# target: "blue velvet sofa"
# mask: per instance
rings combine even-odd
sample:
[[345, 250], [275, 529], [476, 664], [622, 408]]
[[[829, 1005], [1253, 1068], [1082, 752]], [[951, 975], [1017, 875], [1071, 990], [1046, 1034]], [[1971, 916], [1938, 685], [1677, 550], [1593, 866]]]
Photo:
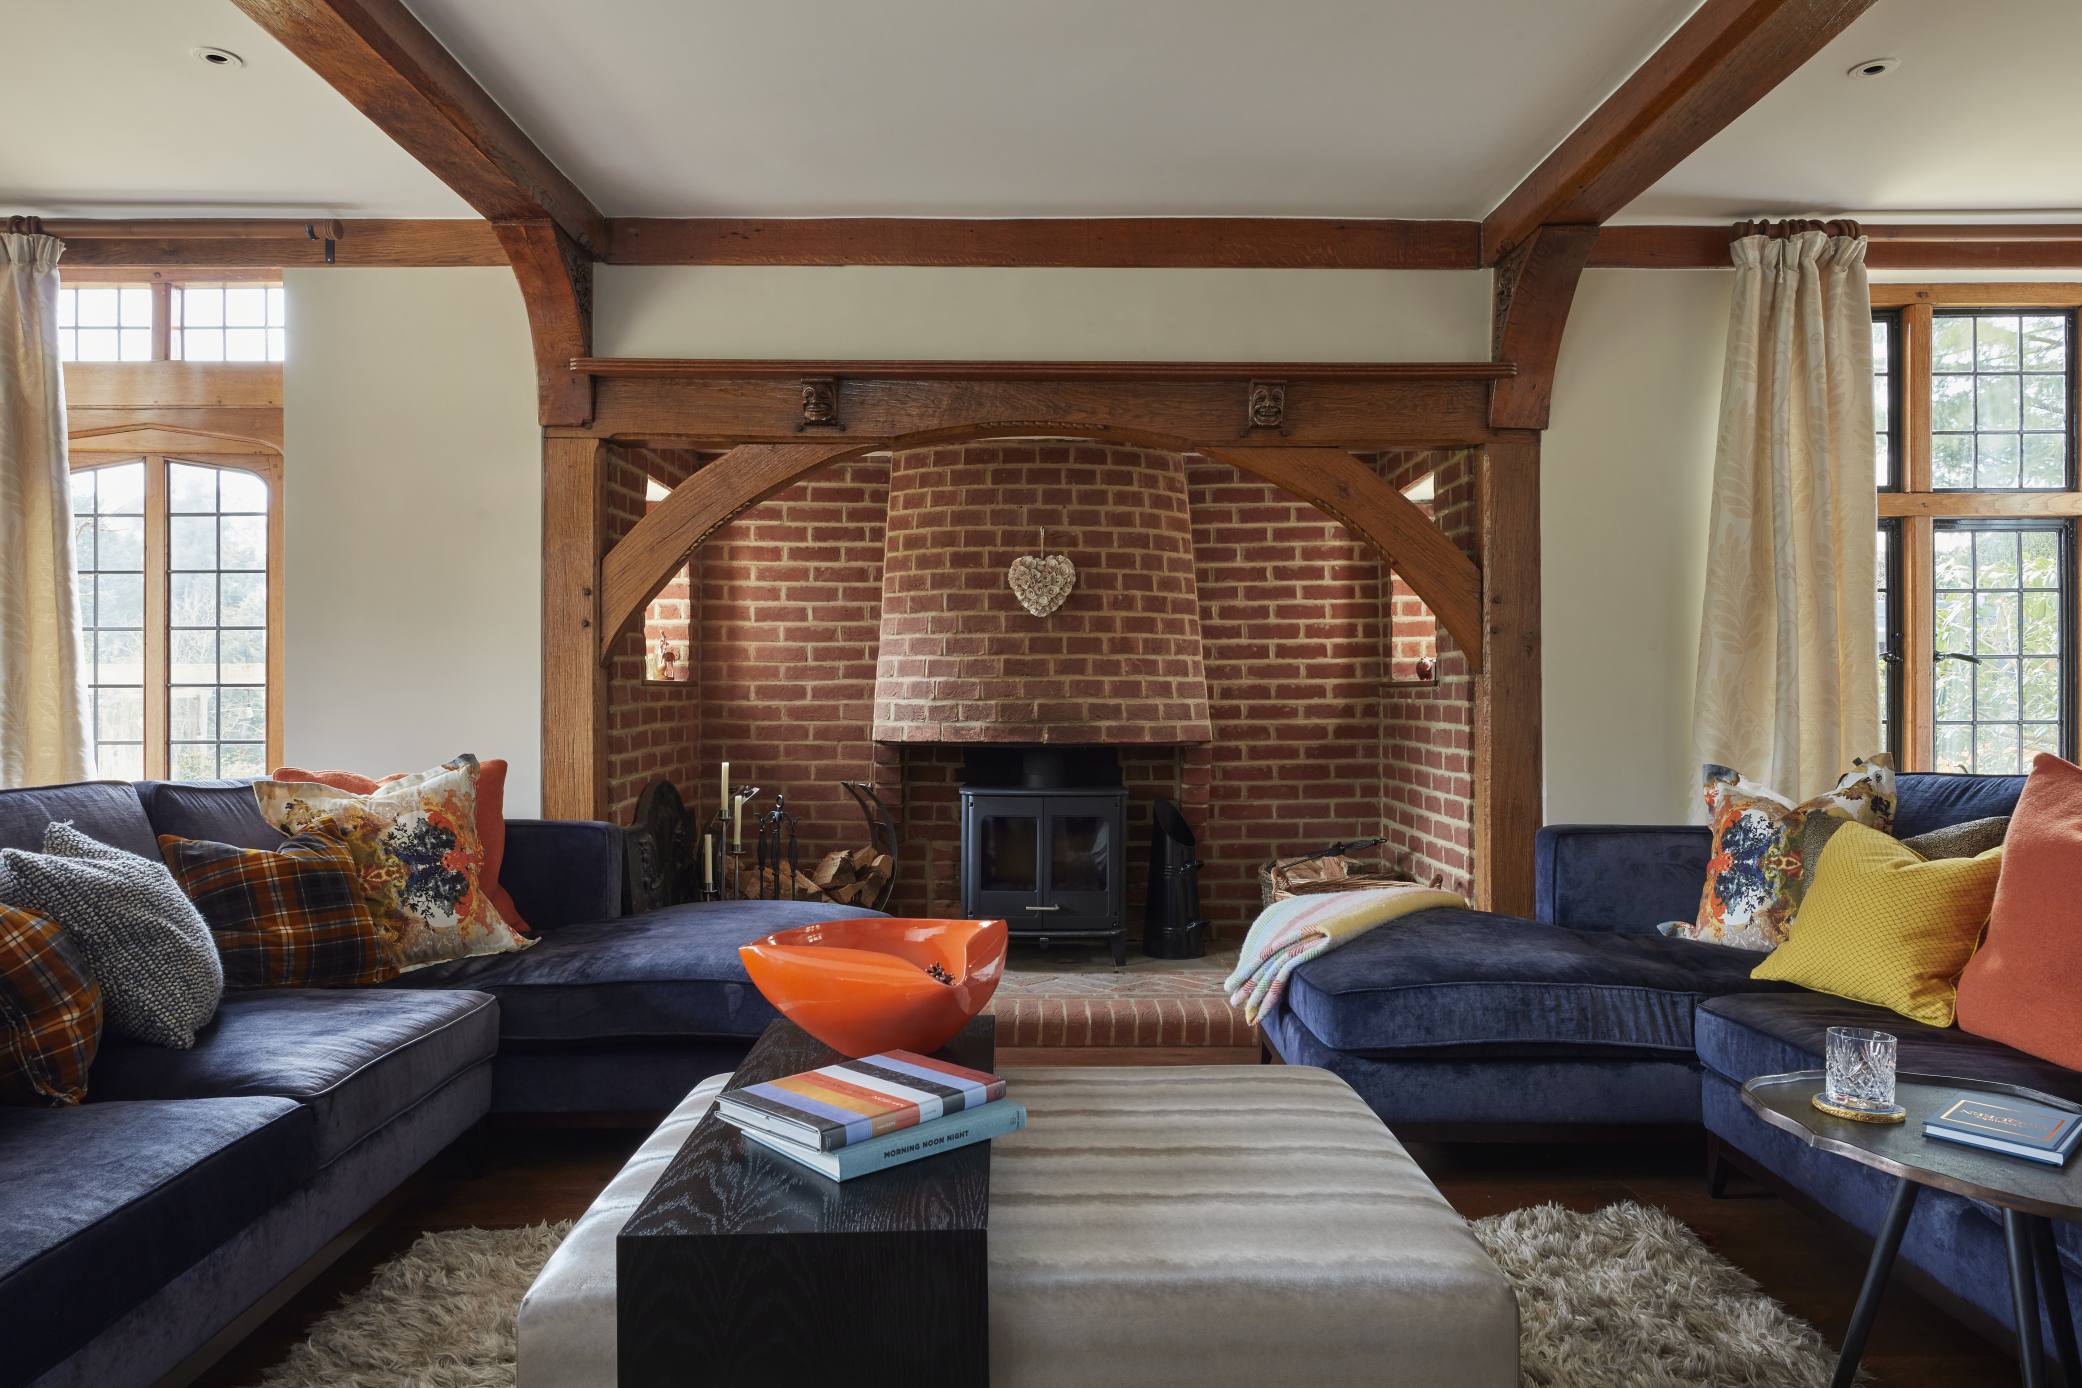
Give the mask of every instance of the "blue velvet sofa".
[[[1740, 1101], [1740, 1084], [1759, 1075], [1821, 1067], [1825, 1030], [1832, 1025], [1874, 1026], [1898, 1035], [1902, 1070], [2016, 1083], [2082, 1103], [2082, 1075], [1955, 1029], [1927, 1027], [1887, 1011], [1786, 985], [1749, 981], [1756, 954], [1658, 935], [1658, 923], [1695, 917], [1711, 847], [1704, 827], [1551, 825], [1538, 836], [1535, 920], [1456, 910], [1424, 912], [1300, 967], [1263, 1027], [1268, 1044], [1287, 1062], [1324, 1066], [1349, 1080], [1388, 1124], [1404, 1136], [1517, 1137], [1527, 1128], [1700, 1124], [1741, 1163], [1789, 1185], [1871, 1236], [1881, 1224], [1893, 1183], [1864, 1167], [1818, 1152], [1754, 1118]], [[1900, 1259], [2003, 1326], [2012, 1322], [2000, 1215], [1981, 1204], [1926, 1190], [1915, 1209]], [[1899, 778], [1896, 832], [1904, 838], [1954, 823], [2012, 811], [2024, 778], [1906, 774]], [[2082, 1306], [2082, 1227], [2055, 1224], [2077, 1312]]]
[[[107, 1036], [90, 1072], [88, 1102], [70, 1109], [0, 1108], [0, 1384], [109, 1386], [150, 1383], [207, 1359], [212, 1341], [344, 1234], [427, 1161], [489, 1114], [664, 1112], [705, 1076], [732, 1067], [775, 1014], [745, 979], [735, 948], [767, 931], [861, 911], [802, 903], [714, 902], [621, 916], [621, 830], [598, 822], [511, 820], [501, 880], [540, 939], [528, 951], [419, 969], [382, 988], [229, 992], [193, 1050], [173, 1051]], [[0, 847], [38, 848], [50, 820], [68, 820], [100, 840], [156, 859], [158, 832], [271, 848], [282, 838], [257, 815], [248, 783], [98, 783], [0, 792]]]

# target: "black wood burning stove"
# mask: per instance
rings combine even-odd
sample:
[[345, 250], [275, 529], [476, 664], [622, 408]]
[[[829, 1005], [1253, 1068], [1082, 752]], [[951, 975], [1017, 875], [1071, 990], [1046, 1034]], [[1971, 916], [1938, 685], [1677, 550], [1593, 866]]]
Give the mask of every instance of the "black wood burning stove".
[[1012, 937], [1045, 945], [1061, 940], [1107, 940], [1116, 963], [1125, 963], [1126, 790], [1120, 786], [1118, 762], [1109, 749], [1007, 748], [965, 753], [962, 789], [962, 888], [964, 913], [974, 918], [1006, 918]]

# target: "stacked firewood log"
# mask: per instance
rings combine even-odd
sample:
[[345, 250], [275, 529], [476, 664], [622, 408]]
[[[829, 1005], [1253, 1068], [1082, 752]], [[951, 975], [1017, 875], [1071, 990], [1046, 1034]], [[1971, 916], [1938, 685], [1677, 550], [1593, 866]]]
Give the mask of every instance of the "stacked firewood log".
[[780, 882], [776, 891], [778, 873], [773, 866], [759, 867], [747, 857], [740, 862], [743, 895], [750, 897], [776, 897], [800, 900], [822, 900], [841, 905], [875, 906], [894, 871], [891, 856], [867, 845], [856, 849], [828, 852], [808, 871], [793, 871], [793, 883]]

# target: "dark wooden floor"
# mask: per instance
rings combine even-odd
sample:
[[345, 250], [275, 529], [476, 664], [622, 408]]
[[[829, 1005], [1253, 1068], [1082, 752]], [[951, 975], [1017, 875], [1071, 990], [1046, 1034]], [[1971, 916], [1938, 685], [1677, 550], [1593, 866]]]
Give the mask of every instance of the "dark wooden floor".
[[[1411, 1147], [1455, 1208], [1472, 1218], [1551, 1201], [1586, 1212], [1626, 1199], [1667, 1209], [1696, 1231], [1708, 1245], [1750, 1274], [1766, 1291], [1837, 1343], [1846, 1325], [1868, 1251], [1864, 1241], [1760, 1188], [1738, 1182], [1736, 1199], [1711, 1200], [1703, 1180], [1703, 1138], [1645, 1143]], [[199, 1382], [216, 1388], [245, 1388], [285, 1354], [318, 1315], [366, 1281], [372, 1269], [428, 1229], [494, 1227], [576, 1218], [644, 1137], [632, 1130], [484, 1129], [443, 1157], [360, 1245], [286, 1305]], [[2016, 1365], [2006, 1352], [1907, 1287], [1895, 1287], [1879, 1319], [1866, 1360], [1875, 1382], [1885, 1388], [1970, 1388], [2017, 1383]]]

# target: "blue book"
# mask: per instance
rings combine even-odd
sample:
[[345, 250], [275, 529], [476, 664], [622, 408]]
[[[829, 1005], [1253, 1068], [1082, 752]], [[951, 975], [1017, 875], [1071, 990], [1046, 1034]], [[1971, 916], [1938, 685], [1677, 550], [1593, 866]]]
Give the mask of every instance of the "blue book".
[[739, 1129], [744, 1139], [834, 1180], [840, 1181], [940, 1154], [1024, 1128], [1028, 1114], [1023, 1104], [1002, 1098], [975, 1109], [965, 1110], [830, 1151], [816, 1149], [736, 1121], [728, 1114], [718, 1114]]
[[1924, 1122], [1924, 1136], [2054, 1166], [2064, 1166], [2082, 1141], [2082, 1113], [2024, 1099], [1991, 1094], [1962, 1092]]

